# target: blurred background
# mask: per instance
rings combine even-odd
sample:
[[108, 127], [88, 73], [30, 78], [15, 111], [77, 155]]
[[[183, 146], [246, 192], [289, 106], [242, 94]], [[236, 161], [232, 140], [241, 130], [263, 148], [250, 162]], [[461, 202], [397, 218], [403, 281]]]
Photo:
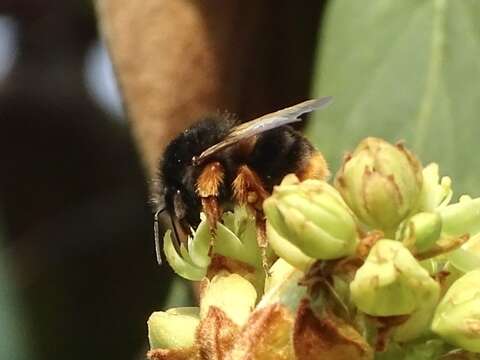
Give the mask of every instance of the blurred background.
[[0, 212], [1, 216], [0, 287], [0, 359], [131, 359], [144, 353], [146, 342], [146, 320], [152, 310], [162, 307], [169, 285], [168, 267], [157, 267], [154, 255], [146, 177], [130, 133], [107, 52], [98, 35], [93, 3], [85, 1], [29, 1], [0, 1]]
[[151, 212], [148, 203], [150, 182], [164, 146], [172, 137], [204, 113], [229, 110], [245, 120], [314, 96], [334, 95], [335, 103], [309, 120], [304, 131], [325, 154], [335, 172], [344, 153], [367, 135], [381, 136], [391, 141], [403, 140], [421, 156], [422, 162], [439, 161], [442, 174], [452, 176], [456, 195], [466, 192], [478, 197], [480, 159], [477, 155], [480, 106], [480, 3], [475, 0], [450, 1], [446, 0], [374, 0], [363, 2], [353, 0], [305, 1], [300, 4], [285, 0], [216, 0], [136, 1], [127, 0], [71, 1], [37, 0], [1, 0], [0, 9], [0, 359], [141, 359], [147, 347], [146, 320], [152, 311], [193, 301], [185, 285], [174, 283], [168, 266], [157, 267], [154, 255]]

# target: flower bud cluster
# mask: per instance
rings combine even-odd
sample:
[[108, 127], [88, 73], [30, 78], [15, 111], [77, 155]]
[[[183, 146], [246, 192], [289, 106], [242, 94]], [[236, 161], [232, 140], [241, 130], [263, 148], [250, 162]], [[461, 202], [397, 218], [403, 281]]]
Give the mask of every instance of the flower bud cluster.
[[[181, 277], [201, 282], [200, 306], [195, 308], [179, 308], [152, 314], [148, 324], [152, 359], [186, 359], [213, 354], [211, 358], [240, 359], [273, 359], [344, 358], [347, 353], [351, 359], [404, 358], [432, 360], [459, 351], [465, 354], [480, 353], [480, 227], [480, 200], [464, 196], [451, 205], [452, 194], [450, 177], [440, 178], [438, 165], [430, 164], [423, 168], [419, 160], [402, 144], [393, 145], [379, 138], [366, 138], [345, 159], [332, 184], [318, 179], [299, 180], [294, 174], [287, 175], [263, 204], [268, 245], [267, 256], [257, 244], [258, 231], [254, 217], [244, 207], [225, 213], [212, 241], [212, 232], [204, 219], [186, 244], [175, 245], [169, 233], [164, 237], [164, 250], [168, 263]], [[265, 272], [265, 264], [272, 265]]]
[[164, 251], [167, 261], [177, 274], [188, 280], [199, 281], [205, 277], [209, 266], [212, 260], [212, 254], [216, 254], [237, 260], [255, 268], [261, 268], [262, 262], [260, 249], [257, 244], [255, 221], [252, 215], [247, 212], [245, 208], [236, 208], [235, 213], [229, 212], [225, 213], [222, 219], [222, 223], [218, 223], [215, 233], [215, 241], [213, 244], [213, 249], [210, 249], [212, 242], [212, 233], [206, 219], [202, 213], [202, 220], [192, 237], [187, 239], [187, 244], [180, 243], [178, 252], [173, 242], [171, 231], [166, 232], [163, 239]]
[[[294, 174], [287, 176], [279, 186], [275, 187], [272, 196], [265, 200], [263, 206], [267, 221], [267, 228], [270, 244], [277, 254], [284, 253], [283, 257], [293, 265], [298, 264], [304, 269], [314, 259], [328, 260], [340, 258], [354, 253], [358, 243], [358, 231], [355, 217], [335, 188], [323, 181], [317, 180], [308, 180], [300, 182]], [[285, 249], [283, 247], [285, 243], [289, 243]]]

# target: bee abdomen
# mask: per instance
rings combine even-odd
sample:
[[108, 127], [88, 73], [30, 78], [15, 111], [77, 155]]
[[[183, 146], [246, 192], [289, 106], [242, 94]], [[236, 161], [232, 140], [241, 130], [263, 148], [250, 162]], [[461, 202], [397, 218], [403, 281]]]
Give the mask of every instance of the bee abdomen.
[[318, 169], [309, 166], [309, 161], [317, 152], [311, 143], [300, 133], [289, 126], [283, 126], [260, 135], [253, 150], [250, 158], [248, 164], [261, 178], [267, 190], [271, 193], [273, 186], [280, 183], [284, 176], [290, 173], [297, 173], [305, 171], [305, 175], [318, 171]]

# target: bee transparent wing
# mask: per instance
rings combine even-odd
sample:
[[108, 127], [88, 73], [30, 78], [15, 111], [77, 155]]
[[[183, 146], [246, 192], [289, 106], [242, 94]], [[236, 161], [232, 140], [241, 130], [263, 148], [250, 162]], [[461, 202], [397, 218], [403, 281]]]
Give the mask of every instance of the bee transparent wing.
[[240, 141], [278, 127], [292, 123], [297, 122], [302, 120], [299, 116], [305, 113], [311, 112], [327, 106], [331, 101], [333, 97], [321, 97], [323, 98], [308, 100], [292, 106], [263, 116], [253, 120], [234, 127], [224, 140], [212, 146], [201, 153], [198, 157], [194, 157], [193, 162], [197, 165], [215, 153]]

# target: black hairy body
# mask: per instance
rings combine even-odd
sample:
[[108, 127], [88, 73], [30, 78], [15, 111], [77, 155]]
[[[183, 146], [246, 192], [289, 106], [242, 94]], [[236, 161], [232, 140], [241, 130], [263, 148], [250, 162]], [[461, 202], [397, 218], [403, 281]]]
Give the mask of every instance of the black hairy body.
[[[192, 157], [222, 140], [234, 125], [233, 119], [218, 117], [207, 117], [185, 130], [169, 143], [165, 150], [159, 173], [161, 188], [157, 190], [163, 193], [163, 202], [166, 211], [178, 220], [184, 230], [188, 232], [188, 226], [196, 227], [200, 221], [201, 202], [196, 192], [196, 182], [201, 171], [200, 167], [193, 166]], [[221, 158], [224, 164], [231, 168], [228, 154], [232, 150], [227, 148], [224, 153], [218, 154], [215, 158]], [[229, 189], [222, 188], [220, 192], [220, 199], [224, 201], [231, 195]]]
[[[171, 216], [178, 220], [184, 231], [189, 232], [189, 226], [194, 228], [199, 224], [202, 207], [201, 200], [197, 193], [197, 181], [206, 164], [195, 165], [192, 159], [207, 149], [223, 140], [231, 131], [236, 124], [231, 118], [218, 116], [204, 118], [177, 136], [166, 148], [163, 159], [159, 167], [159, 173], [161, 186], [158, 190], [163, 198], [164, 207]], [[304, 167], [314, 149], [304, 136], [289, 126], [285, 125], [259, 134], [246, 146], [245, 141], [233, 145], [217, 152], [209, 158], [209, 163], [216, 162], [220, 163], [224, 170], [224, 178], [219, 190], [217, 198], [221, 205], [232, 202], [232, 185], [240, 166], [246, 165], [255, 172], [261, 181], [266, 191], [270, 193], [275, 185], [279, 184], [285, 175], [296, 172]]]
[[229, 116], [213, 116], [204, 118], [180, 134], [167, 146], [158, 169], [158, 177], [153, 184], [153, 200], [156, 207], [154, 218], [155, 246], [158, 264], [161, 264], [159, 227], [158, 217], [161, 212], [167, 210], [171, 220], [176, 239], [179, 240], [176, 224], [180, 225], [187, 235], [200, 224], [200, 213], [204, 212], [214, 241], [217, 225], [222, 217], [223, 211], [233, 203], [246, 206], [255, 218], [258, 245], [262, 251], [263, 262], [266, 269], [266, 250], [267, 246], [266, 227], [263, 211], [263, 202], [271, 193], [275, 185], [279, 184], [287, 174], [294, 173], [300, 180], [311, 179], [325, 179], [328, 175], [328, 167], [322, 154], [313, 147], [304, 136], [288, 125], [301, 120], [300, 115], [325, 107], [332, 101], [330, 96], [302, 102], [243, 123], [237, 123]]

